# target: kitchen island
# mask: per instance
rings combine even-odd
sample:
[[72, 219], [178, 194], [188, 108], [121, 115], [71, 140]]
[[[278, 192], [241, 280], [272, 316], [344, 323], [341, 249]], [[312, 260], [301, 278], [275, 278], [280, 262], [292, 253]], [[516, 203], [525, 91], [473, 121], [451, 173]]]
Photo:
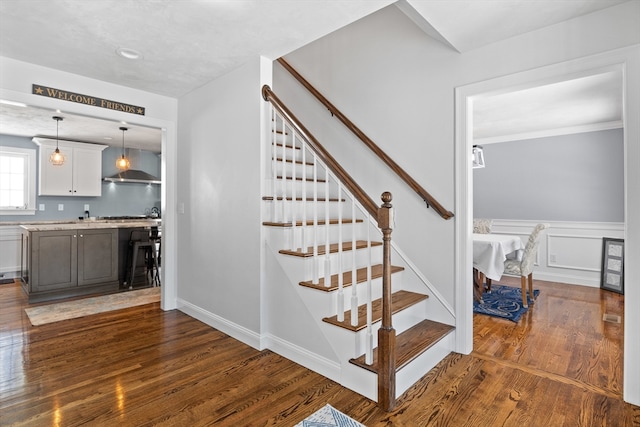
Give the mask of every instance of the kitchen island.
[[126, 277], [127, 260], [129, 245], [129, 236], [133, 230], [148, 230], [159, 225], [160, 221], [156, 219], [137, 219], [133, 220], [90, 220], [41, 222], [37, 224], [23, 224], [21, 255], [21, 280], [23, 289], [29, 298], [29, 303], [98, 293], [115, 292], [123, 288]]

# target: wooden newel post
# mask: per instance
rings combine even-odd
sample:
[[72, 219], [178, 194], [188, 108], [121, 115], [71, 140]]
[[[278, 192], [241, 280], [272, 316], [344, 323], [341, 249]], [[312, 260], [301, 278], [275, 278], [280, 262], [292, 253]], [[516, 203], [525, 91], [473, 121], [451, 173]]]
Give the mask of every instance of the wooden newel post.
[[387, 411], [393, 410], [395, 406], [396, 380], [395, 376], [396, 370], [396, 362], [395, 358], [396, 348], [396, 335], [392, 325], [391, 255], [391, 234], [394, 222], [393, 209], [391, 204], [392, 196], [390, 192], [384, 192], [381, 197], [383, 204], [378, 210], [378, 225], [383, 234], [383, 263], [382, 322], [378, 334], [378, 405]]

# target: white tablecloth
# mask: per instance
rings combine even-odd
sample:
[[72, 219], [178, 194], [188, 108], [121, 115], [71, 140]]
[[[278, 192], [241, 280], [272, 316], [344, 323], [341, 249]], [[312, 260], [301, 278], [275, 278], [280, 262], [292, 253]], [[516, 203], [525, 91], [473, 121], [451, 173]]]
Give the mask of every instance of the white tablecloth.
[[504, 263], [508, 255], [517, 257], [519, 260], [522, 256], [522, 253], [525, 246], [518, 236], [495, 234], [477, 234], [473, 233], [473, 267], [477, 269], [481, 272], [488, 278], [494, 280], [500, 280], [504, 271]]

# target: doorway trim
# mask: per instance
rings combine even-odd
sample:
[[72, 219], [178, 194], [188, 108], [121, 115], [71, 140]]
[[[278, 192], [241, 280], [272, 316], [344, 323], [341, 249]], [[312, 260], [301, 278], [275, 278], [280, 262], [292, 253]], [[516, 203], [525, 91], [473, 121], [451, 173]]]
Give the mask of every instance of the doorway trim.
[[[163, 243], [162, 247], [163, 265], [161, 271], [161, 309], [166, 310], [177, 309], [177, 220], [175, 211], [177, 187], [177, 125], [173, 120], [146, 116], [134, 116], [125, 122], [135, 125], [158, 128], [162, 130], [161, 155], [161, 208]], [[54, 98], [43, 97], [0, 87], [0, 99], [22, 103], [32, 107], [47, 109], [53, 112], [62, 110], [66, 113], [81, 116], [91, 117], [104, 120], [110, 120], [116, 123], [123, 123], [123, 113], [107, 110], [101, 111], [99, 115], [95, 113], [95, 107], [61, 101]]]
[[[455, 304], [457, 333], [456, 338], [456, 351], [468, 355], [473, 349], [473, 299], [471, 283], [472, 279], [472, 245], [471, 240], [473, 209], [473, 179], [470, 155], [473, 143], [472, 133], [473, 123], [473, 98], [483, 94], [496, 94], [614, 70], [622, 70], [623, 80], [623, 117], [625, 168], [624, 178], [626, 258], [640, 257], [640, 196], [635, 194], [640, 177], [640, 124], [637, 119], [640, 115], [640, 82], [628, 76], [640, 76], [640, 45], [625, 48], [521, 72], [455, 88], [455, 197], [457, 217], [454, 231], [456, 244], [454, 257], [455, 273]], [[630, 362], [640, 358], [640, 341], [630, 328], [625, 328], [624, 344], [623, 397], [625, 401], [640, 406], [640, 368]], [[625, 306], [633, 307], [640, 303], [640, 285], [626, 290]], [[640, 265], [625, 270], [625, 282], [640, 284]], [[636, 310], [625, 310], [625, 324], [631, 325], [640, 323], [640, 312]], [[633, 118], [631, 122], [626, 117]]]

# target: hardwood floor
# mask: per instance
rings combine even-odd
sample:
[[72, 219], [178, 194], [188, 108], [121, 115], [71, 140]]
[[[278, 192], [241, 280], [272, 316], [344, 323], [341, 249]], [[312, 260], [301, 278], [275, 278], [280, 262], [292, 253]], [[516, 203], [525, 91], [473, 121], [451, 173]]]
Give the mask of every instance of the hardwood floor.
[[602, 321], [605, 313], [623, 317], [623, 296], [597, 289], [537, 281], [534, 286], [542, 291], [537, 301], [519, 323], [475, 314], [474, 352], [470, 355], [451, 354], [402, 397], [395, 411], [387, 414], [371, 401], [272, 352], [253, 349], [178, 311], [162, 312], [158, 303], [35, 327], [31, 326], [23, 308], [29, 307], [19, 285], [0, 285], [0, 425], [5, 426], [151, 426], [292, 426], [328, 403], [367, 426], [640, 426], [640, 408], [621, 401], [623, 324]]

